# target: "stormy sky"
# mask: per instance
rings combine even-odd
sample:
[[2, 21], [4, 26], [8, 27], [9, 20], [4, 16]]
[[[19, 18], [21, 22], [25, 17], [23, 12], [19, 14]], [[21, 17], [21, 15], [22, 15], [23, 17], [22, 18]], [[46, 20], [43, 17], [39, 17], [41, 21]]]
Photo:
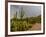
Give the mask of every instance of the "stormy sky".
[[11, 5], [10, 8], [10, 15], [11, 19], [14, 15], [14, 13], [15, 15], [17, 11], [17, 18], [20, 18], [20, 12], [23, 7], [24, 14], [24, 17], [23, 18], [30, 17], [34, 16], [32, 17], [36, 16], [41, 15], [41, 6], [32, 6], [20, 5]]

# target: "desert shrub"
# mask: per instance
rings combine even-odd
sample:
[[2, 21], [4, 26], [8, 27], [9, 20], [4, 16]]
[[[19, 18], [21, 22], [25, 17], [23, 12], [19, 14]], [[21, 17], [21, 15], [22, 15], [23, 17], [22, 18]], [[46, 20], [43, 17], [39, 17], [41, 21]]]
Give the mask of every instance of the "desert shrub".
[[33, 20], [29, 21], [29, 24], [35, 24], [36, 22], [36, 20]]
[[23, 22], [24, 28], [26, 30], [28, 30], [28, 25], [26, 21]]
[[30, 18], [32, 19], [27, 18], [29, 19], [27, 23], [27, 19], [26, 18], [21, 20], [22, 19], [17, 19], [17, 20], [12, 18], [11, 21], [11, 31], [25, 31], [30, 29], [28, 28], [32, 28], [32, 25], [36, 23], [41, 23], [41, 17], [38, 17], [34, 18]]
[[25, 21], [12, 21], [11, 24], [11, 31], [25, 31], [29, 29], [30, 27], [31, 29], [31, 25], [27, 24], [27, 22]]
[[24, 31], [28, 29], [28, 27], [26, 23], [27, 22], [23, 22], [21, 21], [18, 25], [18, 29], [16, 30], [20, 31]]
[[29, 23], [28, 28], [32, 28], [32, 24], [30, 24]]
[[15, 31], [15, 26], [13, 20], [11, 23], [11, 31]]

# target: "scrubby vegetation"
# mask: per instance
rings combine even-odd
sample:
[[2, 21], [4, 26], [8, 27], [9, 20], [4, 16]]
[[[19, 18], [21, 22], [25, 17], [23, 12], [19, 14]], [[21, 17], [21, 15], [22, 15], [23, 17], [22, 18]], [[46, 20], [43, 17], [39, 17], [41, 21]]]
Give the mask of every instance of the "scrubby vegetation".
[[11, 25], [10, 23], [11, 27], [11, 30], [12, 32], [17, 31], [26, 31], [32, 28], [32, 25], [36, 23], [41, 23], [41, 15], [40, 15], [36, 17], [32, 17], [28, 18], [30, 17], [24, 18], [23, 18], [25, 11], [24, 12], [22, 7], [20, 14], [20, 19], [17, 18], [17, 11], [13, 18], [12, 17], [10, 21]]

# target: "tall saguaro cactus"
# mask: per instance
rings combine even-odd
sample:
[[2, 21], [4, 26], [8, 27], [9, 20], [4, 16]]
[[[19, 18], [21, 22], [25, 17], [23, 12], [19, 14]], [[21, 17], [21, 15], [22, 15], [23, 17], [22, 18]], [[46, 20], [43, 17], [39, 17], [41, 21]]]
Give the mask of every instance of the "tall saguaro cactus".
[[13, 18], [16, 19], [17, 17], [17, 10], [16, 13], [15, 12]]
[[24, 12], [23, 8], [21, 8], [20, 17], [21, 21], [23, 17], [24, 16]]
[[17, 10], [16, 12], [16, 20], [17, 18]]

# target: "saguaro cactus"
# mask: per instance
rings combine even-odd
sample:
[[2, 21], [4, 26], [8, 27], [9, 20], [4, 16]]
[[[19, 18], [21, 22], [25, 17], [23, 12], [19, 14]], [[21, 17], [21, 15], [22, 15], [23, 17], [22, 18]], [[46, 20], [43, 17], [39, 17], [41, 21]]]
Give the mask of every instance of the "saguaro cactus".
[[21, 21], [23, 17], [24, 16], [24, 12], [23, 8], [21, 8], [20, 17]]
[[16, 12], [16, 22], [17, 20], [17, 10]]

